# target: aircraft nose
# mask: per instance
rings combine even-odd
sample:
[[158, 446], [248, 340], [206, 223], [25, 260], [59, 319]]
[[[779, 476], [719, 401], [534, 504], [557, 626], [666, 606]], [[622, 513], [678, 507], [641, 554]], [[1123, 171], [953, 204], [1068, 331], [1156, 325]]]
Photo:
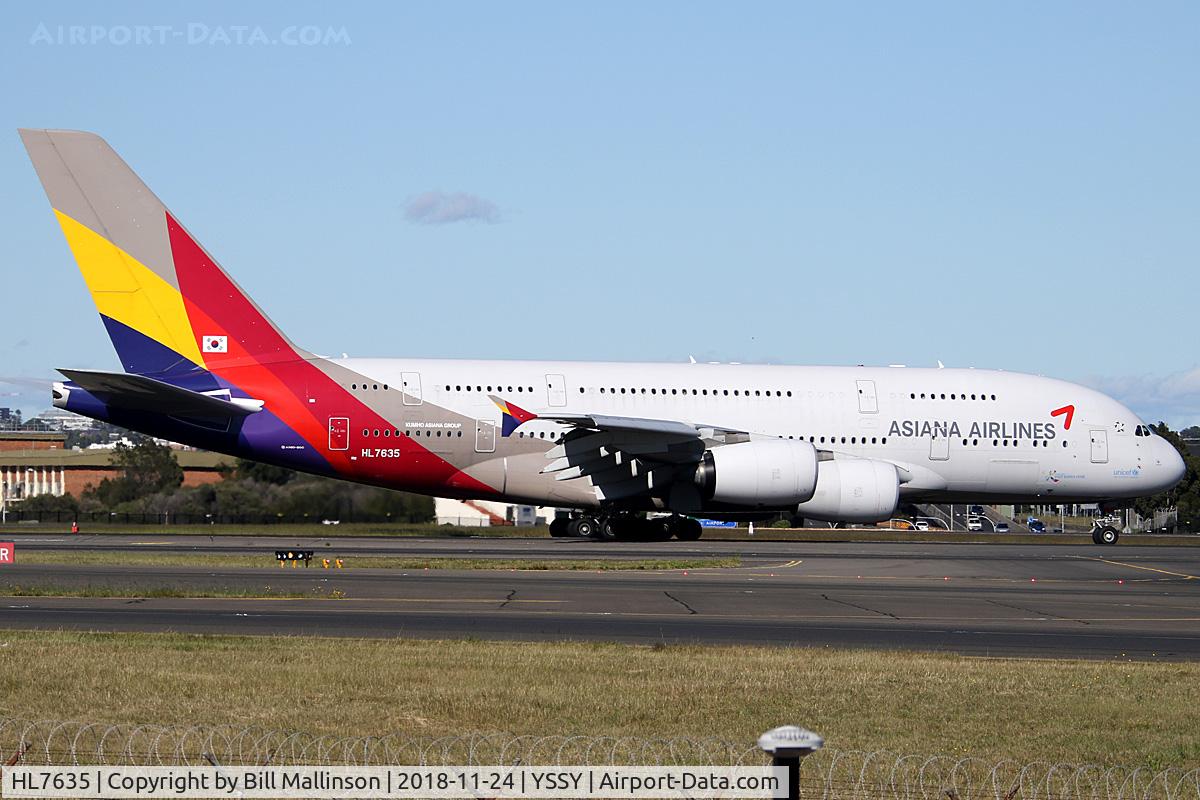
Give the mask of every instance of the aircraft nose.
[[1155, 462], [1164, 483], [1164, 489], [1169, 489], [1175, 486], [1184, 477], [1186, 470], [1185, 462], [1177, 450], [1169, 442], [1156, 436], [1155, 440]]

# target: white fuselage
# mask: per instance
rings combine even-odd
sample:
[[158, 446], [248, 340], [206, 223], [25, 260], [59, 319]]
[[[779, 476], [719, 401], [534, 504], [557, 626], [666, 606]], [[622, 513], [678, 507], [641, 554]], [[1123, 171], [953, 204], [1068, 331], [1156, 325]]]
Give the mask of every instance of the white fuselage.
[[904, 496], [935, 500], [973, 499], [1012, 502], [1088, 502], [1148, 495], [1171, 487], [1182, 475], [1182, 460], [1165, 439], [1147, 434], [1140, 420], [1122, 404], [1093, 389], [1052, 378], [993, 370], [889, 367], [814, 367], [724, 364], [660, 364], [355, 358], [333, 362], [382, 386], [405, 387], [412, 398], [405, 410], [413, 426], [446, 424], [466, 433], [446, 442], [443, 452], [463, 469], [494, 479], [501, 468], [507, 495], [536, 502], [587, 505], [587, 492], [574, 494], [538, 477], [545, 453], [565, 426], [534, 419], [508, 438], [494, 436], [500, 413], [488, 395], [497, 395], [533, 413], [579, 413], [682, 422], [743, 430], [755, 437], [801, 439], [838, 457], [870, 458], [896, 464], [910, 477], [900, 490]]

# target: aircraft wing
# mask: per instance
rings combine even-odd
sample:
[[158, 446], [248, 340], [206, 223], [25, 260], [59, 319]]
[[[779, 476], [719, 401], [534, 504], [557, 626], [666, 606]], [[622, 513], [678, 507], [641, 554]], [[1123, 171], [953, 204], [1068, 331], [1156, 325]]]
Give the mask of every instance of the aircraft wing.
[[646, 494], [669, 485], [684, 467], [698, 463], [709, 446], [749, 440], [748, 432], [711, 425], [700, 425], [679, 421], [592, 414], [543, 413], [534, 415], [496, 397], [491, 397], [504, 414], [503, 433], [510, 436], [521, 424], [534, 420], [555, 422], [573, 427], [546, 453], [549, 462], [542, 470], [542, 474], [553, 474], [556, 480], [588, 479], [600, 500], [615, 500]]
[[208, 419], [237, 419], [261, 410], [263, 403], [258, 400], [233, 402], [214, 396], [193, 391], [141, 375], [76, 369], [60, 369], [59, 372], [109, 406], [129, 410], [165, 414], [177, 417]]

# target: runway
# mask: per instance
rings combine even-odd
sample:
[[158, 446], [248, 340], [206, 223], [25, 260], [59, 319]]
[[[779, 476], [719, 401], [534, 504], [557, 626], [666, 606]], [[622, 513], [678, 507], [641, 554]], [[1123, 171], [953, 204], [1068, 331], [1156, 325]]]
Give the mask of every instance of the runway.
[[[1193, 660], [1200, 657], [1200, 547], [848, 543], [734, 542], [601, 543], [582, 540], [216, 537], [136, 535], [123, 536], [15, 536], [18, 558], [0, 574], [0, 627], [386, 637], [440, 637], [893, 648], [951, 652], [973, 655]], [[528, 559], [669, 558], [739, 555], [742, 567], [640, 572], [516, 571], [492, 570], [279, 569], [273, 565], [275, 548], [297, 546], [344, 557], [350, 564], [357, 555]], [[38, 549], [192, 553], [197, 563], [188, 567], [93, 566], [21, 564], [20, 553]], [[152, 597], [154, 587], [284, 592], [313, 595], [304, 599]], [[12, 586], [110, 587], [127, 596], [102, 598], [12, 596]], [[263, 569], [205, 567], [206, 554], [263, 553]]]

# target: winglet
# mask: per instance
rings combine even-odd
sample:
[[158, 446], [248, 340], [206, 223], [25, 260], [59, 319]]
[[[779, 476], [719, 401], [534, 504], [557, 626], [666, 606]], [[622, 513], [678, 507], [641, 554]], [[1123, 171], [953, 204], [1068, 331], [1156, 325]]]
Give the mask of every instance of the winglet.
[[536, 419], [537, 415], [520, 408], [494, 395], [488, 395], [489, 399], [495, 403], [502, 413], [502, 437], [508, 437], [523, 423]]

